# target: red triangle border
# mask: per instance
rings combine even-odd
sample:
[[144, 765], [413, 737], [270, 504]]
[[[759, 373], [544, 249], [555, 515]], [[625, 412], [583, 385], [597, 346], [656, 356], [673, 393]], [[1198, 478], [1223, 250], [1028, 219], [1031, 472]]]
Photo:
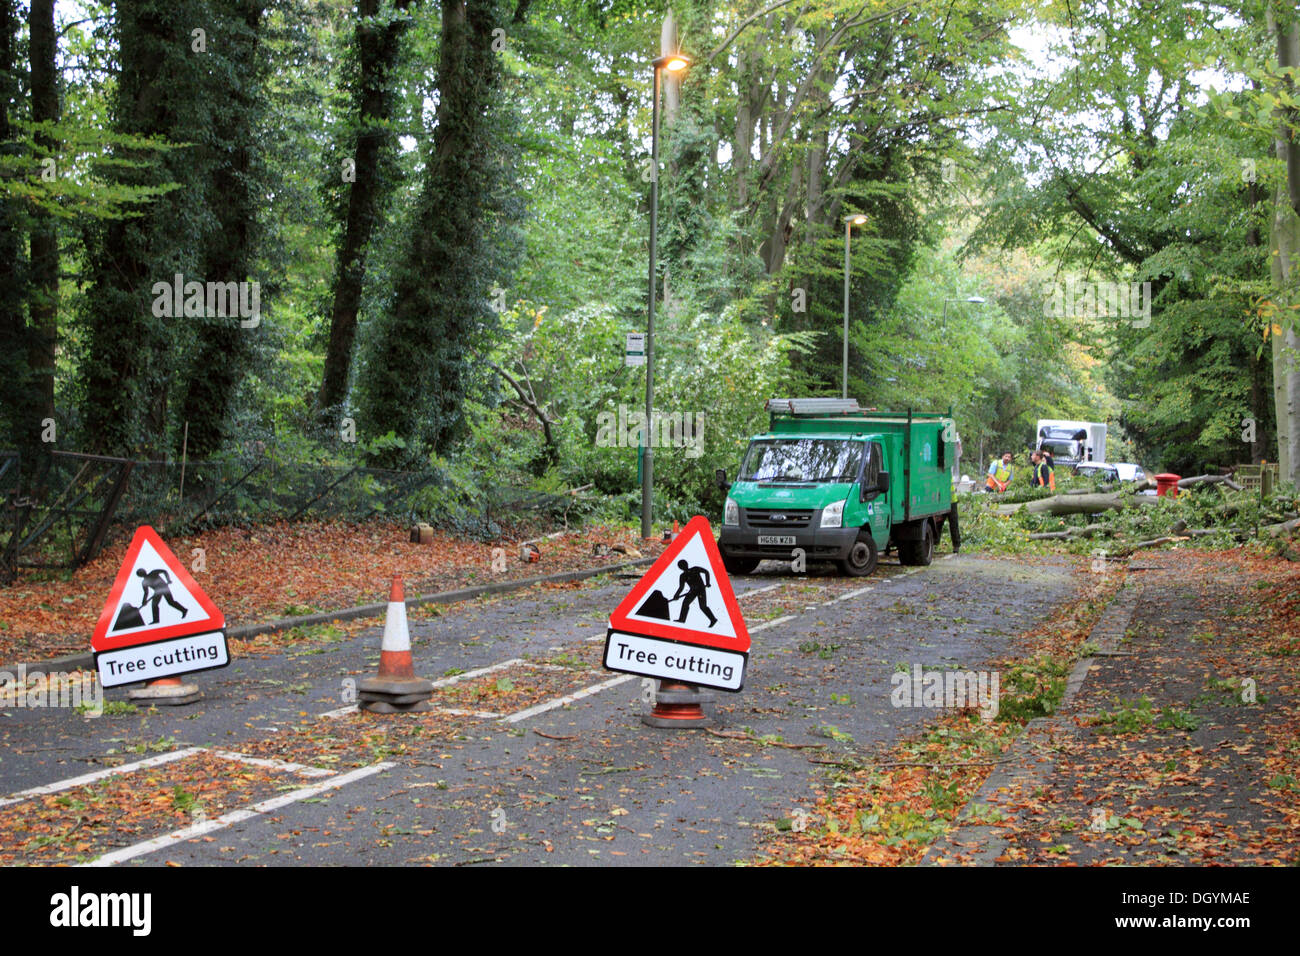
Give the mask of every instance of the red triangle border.
[[[168, 639], [221, 630], [226, 626], [224, 616], [190, 574], [184, 566], [151, 526], [145, 525], [137, 528], [110, 592], [109, 597], [91, 638], [91, 648], [97, 652], [153, 643]], [[169, 570], [198, 602], [201, 609], [208, 615], [207, 619], [182, 621], [175, 624], [137, 631], [117, 637], [107, 636], [114, 615], [131, 580], [131, 572], [145, 540], [153, 547]]]
[[[689, 520], [677, 537], [642, 577], [610, 616], [610, 627], [629, 634], [663, 638], [683, 643], [745, 653], [751, 649], [750, 637], [708, 521], [705, 516], [697, 515]], [[697, 534], [701, 537], [710, 565], [709, 570], [717, 586], [736, 636], [731, 638], [716, 633], [675, 625], [652, 622], [641, 619], [631, 620], [628, 616], [635, 612], [654, 583]]]

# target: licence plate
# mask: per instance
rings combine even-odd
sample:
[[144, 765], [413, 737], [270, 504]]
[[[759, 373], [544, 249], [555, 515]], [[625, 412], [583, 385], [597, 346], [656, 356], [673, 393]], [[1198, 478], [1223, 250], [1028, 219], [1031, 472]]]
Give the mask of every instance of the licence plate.
[[786, 545], [793, 546], [796, 542], [796, 537], [792, 535], [759, 535], [757, 541], [759, 545]]

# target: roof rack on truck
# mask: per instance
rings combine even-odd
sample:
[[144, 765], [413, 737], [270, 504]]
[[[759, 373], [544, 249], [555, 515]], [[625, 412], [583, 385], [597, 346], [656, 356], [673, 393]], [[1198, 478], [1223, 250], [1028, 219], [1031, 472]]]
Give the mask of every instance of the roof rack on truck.
[[873, 407], [863, 407], [854, 399], [818, 398], [773, 398], [766, 401], [765, 408], [769, 412], [773, 425], [779, 417], [794, 418], [828, 418], [854, 416], [861, 416], [879, 420], [905, 420], [910, 421], [952, 418], [952, 407], [946, 413], [936, 412], [916, 412], [910, 409], [903, 412], [892, 412], [880, 411]]

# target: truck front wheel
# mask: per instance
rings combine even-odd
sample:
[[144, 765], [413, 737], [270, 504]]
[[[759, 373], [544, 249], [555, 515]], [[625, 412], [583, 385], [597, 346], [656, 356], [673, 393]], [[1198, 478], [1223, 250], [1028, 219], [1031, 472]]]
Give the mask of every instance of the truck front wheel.
[[729, 575], [747, 575], [753, 572], [762, 560], [758, 558], [732, 557], [723, 553], [723, 560], [724, 568]]
[[837, 562], [840, 570], [846, 575], [862, 577], [871, 575], [877, 567], [878, 559], [878, 549], [873, 539], [869, 533], [864, 531], [853, 544], [846, 559]]

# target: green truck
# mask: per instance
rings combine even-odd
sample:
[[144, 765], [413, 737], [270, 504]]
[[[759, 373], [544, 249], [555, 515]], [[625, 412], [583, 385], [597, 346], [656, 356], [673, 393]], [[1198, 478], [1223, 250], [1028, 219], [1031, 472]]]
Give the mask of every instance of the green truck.
[[955, 507], [952, 502], [952, 472], [960, 447], [951, 415], [865, 410], [853, 399], [770, 399], [765, 406], [770, 415], [769, 431], [751, 438], [736, 480], [730, 483], [724, 470], [717, 471], [718, 485], [727, 491], [718, 545], [729, 574], [748, 574], [764, 559], [834, 561], [845, 574], [863, 577], [874, 572], [879, 554], [895, 548], [902, 565], [929, 565], [946, 520], [955, 551], [961, 546]]

